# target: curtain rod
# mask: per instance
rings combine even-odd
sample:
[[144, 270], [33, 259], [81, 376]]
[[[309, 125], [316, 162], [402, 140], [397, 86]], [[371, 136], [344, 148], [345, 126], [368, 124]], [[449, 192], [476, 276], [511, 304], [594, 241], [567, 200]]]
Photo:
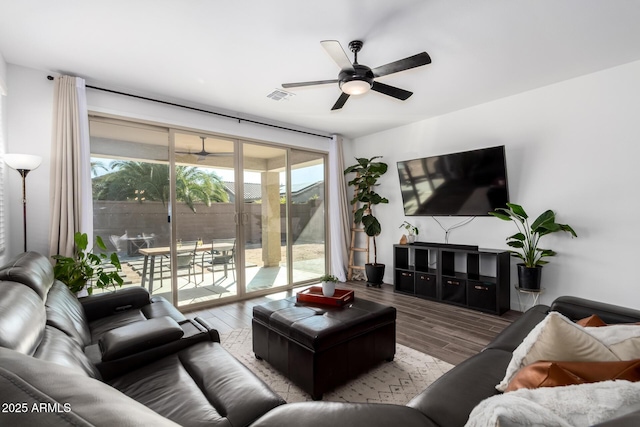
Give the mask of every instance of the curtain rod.
[[[262, 122], [250, 119], [242, 118], [203, 109], [166, 101], [156, 99], [127, 93], [103, 88], [90, 85], [85, 85], [86, 88], [102, 91], [115, 94], [158, 103], [204, 113], [214, 115], [225, 118], [236, 120], [239, 122], [245, 122], [259, 125], [274, 128], [323, 138], [332, 139], [332, 136], [323, 135], [310, 132]], [[53, 80], [53, 76], [47, 76], [47, 80]]]

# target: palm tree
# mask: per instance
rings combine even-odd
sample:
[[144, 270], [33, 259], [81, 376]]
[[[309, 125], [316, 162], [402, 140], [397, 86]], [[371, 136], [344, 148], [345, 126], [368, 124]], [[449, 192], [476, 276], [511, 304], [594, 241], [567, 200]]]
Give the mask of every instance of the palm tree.
[[[169, 199], [169, 166], [165, 164], [119, 160], [111, 162], [110, 167], [114, 172], [94, 179], [94, 198], [101, 200], [136, 200], [141, 203], [146, 200], [151, 201], [161, 201], [165, 206]], [[197, 167], [187, 166], [176, 166], [176, 192], [177, 200], [186, 203], [192, 211], [196, 213], [195, 202], [202, 202], [210, 206], [212, 202], [228, 202], [228, 196], [220, 177], [214, 173]]]

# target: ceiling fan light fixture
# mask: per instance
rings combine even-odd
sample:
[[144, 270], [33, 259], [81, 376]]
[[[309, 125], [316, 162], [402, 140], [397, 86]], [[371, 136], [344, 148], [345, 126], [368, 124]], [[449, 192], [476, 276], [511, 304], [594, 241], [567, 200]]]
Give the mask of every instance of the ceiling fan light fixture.
[[363, 94], [367, 92], [372, 88], [372, 84], [366, 80], [361, 80], [356, 79], [344, 82], [341, 82], [340, 89], [345, 93], [349, 95], [359, 95]]

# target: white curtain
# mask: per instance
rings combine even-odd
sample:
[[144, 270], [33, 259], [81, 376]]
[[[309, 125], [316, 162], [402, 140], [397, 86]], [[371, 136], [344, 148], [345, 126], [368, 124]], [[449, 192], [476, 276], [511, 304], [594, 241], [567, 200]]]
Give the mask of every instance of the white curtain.
[[346, 183], [344, 173], [343, 141], [341, 136], [334, 135], [330, 144], [329, 157], [329, 199], [330, 251], [331, 257], [330, 261], [331, 273], [337, 277], [340, 281], [346, 281], [346, 273], [348, 266], [348, 253], [351, 225], [348, 210], [348, 199], [346, 193]]
[[89, 242], [93, 242], [92, 202], [88, 116], [85, 85], [84, 79], [68, 76], [60, 76], [55, 79], [51, 158], [50, 201], [50, 255], [59, 254], [72, 257], [74, 249], [73, 234], [78, 231], [88, 234]]

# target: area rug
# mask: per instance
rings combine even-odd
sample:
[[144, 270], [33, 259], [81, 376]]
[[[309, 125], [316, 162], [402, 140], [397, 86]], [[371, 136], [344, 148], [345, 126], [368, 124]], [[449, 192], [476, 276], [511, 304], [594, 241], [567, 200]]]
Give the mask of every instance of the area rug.
[[[396, 354], [393, 362], [383, 362], [375, 368], [351, 381], [345, 385], [323, 395], [323, 401], [405, 404], [443, 374], [453, 367], [453, 365], [402, 345], [396, 343]], [[310, 396], [295, 385], [277, 371], [266, 361], [256, 359], [252, 350], [252, 336], [250, 327], [236, 330], [221, 335], [222, 345], [233, 355], [265, 382], [287, 402], [311, 401]]]

